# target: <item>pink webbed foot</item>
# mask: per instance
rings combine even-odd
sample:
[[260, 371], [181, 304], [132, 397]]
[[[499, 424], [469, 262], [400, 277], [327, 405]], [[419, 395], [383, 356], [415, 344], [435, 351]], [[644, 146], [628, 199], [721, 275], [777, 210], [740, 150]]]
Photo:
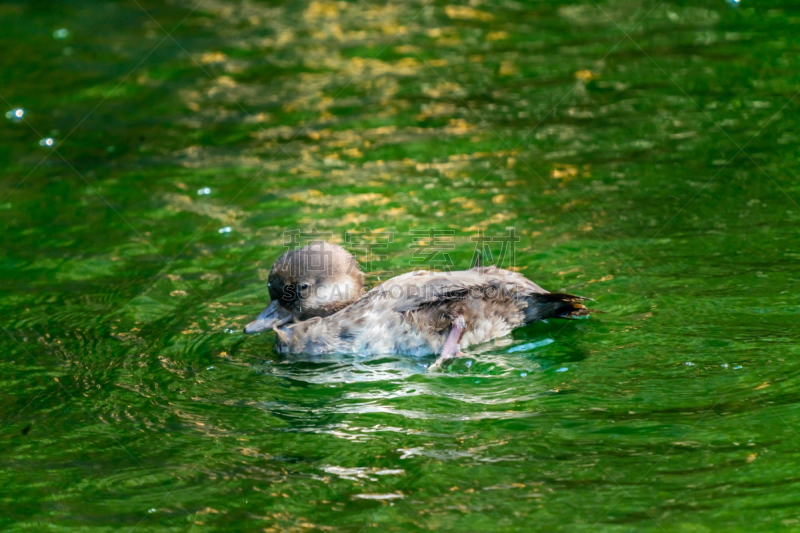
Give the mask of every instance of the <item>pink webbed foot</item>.
[[441, 353], [437, 359], [428, 369], [429, 371], [442, 369], [450, 364], [457, 357], [461, 357], [465, 355], [459, 348], [459, 344], [466, 328], [464, 317], [460, 315], [454, 318], [452, 322], [452, 328], [443, 346]]

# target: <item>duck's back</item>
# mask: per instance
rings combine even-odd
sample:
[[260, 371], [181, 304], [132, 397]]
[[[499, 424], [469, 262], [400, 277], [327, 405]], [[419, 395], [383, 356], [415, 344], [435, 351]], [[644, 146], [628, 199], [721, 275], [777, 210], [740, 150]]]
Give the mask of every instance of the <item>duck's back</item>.
[[365, 355], [387, 353], [411, 355], [415, 356], [439, 353], [456, 316], [462, 316], [467, 324], [460, 344], [462, 348], [506, 335], [515, 328], [530, 322], [554, 316], [575, 316], [585, 309], [574, 296], [549, 293], [520, 274], [495, 267], [487, 267], [454, 272], [412, 272], [393, 278], [374, 288], [350, 306], [328, 317], [311, 320], [292, 326], [290, 335], [280, 343], [282, 351], [293, 353], [356, 353]]

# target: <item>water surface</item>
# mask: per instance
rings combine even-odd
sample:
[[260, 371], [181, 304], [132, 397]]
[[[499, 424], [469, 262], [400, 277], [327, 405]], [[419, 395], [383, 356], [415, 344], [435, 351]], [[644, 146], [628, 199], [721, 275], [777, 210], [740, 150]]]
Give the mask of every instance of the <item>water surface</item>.
[[[24, 109], [23, 119], [1, 117], [0, 385], [0, 526], [8, 531], [676, 531], [800, 531], [798, 260], [798, 142], [800, 11], [794, 3], [608, 1], [582, 4], [477, 0], [459, 5], [436, 2], [136, 2], [4, 2], [0, 8], [0, 93], [3, 112]], [[442, 374], [428, 374], [423, 360], [394, 356], [285, 359], [274, 352], [272, 334], [244, 337], [240, 329], [267, 304], [266, 273], [284, 249], [285, 230], [317, 231], [345, 244], [349, 234], [387, 243], [372, 262], [359, 250], [373, 286], [381, 275], [413, 269], [415, 231], [452, 231], [452, 265], [469, 267], [476, 235], [500, 237], [516, 231], [515, 266], [545, 288], [591, 296], [605, 313], [582, 321], [538, 323], [476, 348]]]

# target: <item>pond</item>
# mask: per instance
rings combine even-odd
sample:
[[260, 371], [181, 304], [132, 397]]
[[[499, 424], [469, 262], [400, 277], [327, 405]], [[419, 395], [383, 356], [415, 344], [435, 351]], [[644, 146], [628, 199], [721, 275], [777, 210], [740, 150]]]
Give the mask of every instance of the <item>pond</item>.
[[[669, 531], [800, 531], [800, 358], [798, 123], [800, 80], [800, 6], [787, 2], [606, 0], [594, 2], [487, 0], [436, 2], [195, 0], [111, 2], [8, 1], [1, 4], [0, 137], [0, 269], [0, 418], [2, 529], [6, 531]], [[425, 371], [433, 359], [398, 356], [289, 358], [276, 353], [273, 333], [245, 337], [241, 330], [268, 302], [266, 275], [287, 246], [321, 235], [356, 252], [370, 286], [431, 260], [436, 268], [468, 268], [479, 243], [490, 260], [503, 261], [545, 288], [593, 297], [599, 313], [584, 320], [539, 322], [477, 347], [442, 373]]]

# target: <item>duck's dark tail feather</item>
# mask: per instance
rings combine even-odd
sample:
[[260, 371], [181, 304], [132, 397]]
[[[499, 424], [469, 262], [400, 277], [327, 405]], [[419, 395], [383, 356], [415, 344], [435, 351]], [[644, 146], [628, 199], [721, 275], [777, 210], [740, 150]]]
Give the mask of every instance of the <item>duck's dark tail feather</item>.
[[602, 313], [602, 311], [590, 309], [581, 303], [585, 301], [594, 301], [590, 298], [582, 297], [564, 293], [546, 293], [533, 295], [534, 305], [530, 306], [535, 316], [530, 316], [530, 321], [552, 318], [557, 318], [572, 319], [589, 315], [591, 313]]

